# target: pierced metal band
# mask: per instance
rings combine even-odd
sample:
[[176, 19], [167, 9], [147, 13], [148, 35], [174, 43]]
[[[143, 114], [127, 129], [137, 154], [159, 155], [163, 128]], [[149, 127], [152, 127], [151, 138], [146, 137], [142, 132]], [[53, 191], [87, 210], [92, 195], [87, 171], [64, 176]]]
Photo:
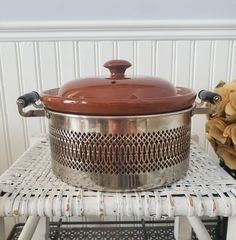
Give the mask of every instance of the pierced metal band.
[[82, 133], [60, 129], [55, 129], [50, 126], [50, 139], [52, 154], [54, 159], [64, 166], [84, 172], [106, 174], [140, 174], [168, 168], [177, 164], [186, 159], [189, 153], [190, 135], [190, 126], [181, 127], [163, 131], [158, 131], [153, 133], [149, 133], [118, 135], [106, 135], [98, 133]]
[[56, 113], [54, 116], [52, 112], [49, 121], [49, 130], [53, 170], [55, 174], [68, 183], [85, 188], [97, 190], [121, 191], [140, 190], [148, 189], [167, 184], [180, 178], [186, 173], [188, 166], [191, 130], [191, 108], [189, 111], [179, 112], [175, 114], [163, 116], [140, 116], [133, 118], [121, 118], [115, 119], [78, 116], [74, 117], [70, 115]]

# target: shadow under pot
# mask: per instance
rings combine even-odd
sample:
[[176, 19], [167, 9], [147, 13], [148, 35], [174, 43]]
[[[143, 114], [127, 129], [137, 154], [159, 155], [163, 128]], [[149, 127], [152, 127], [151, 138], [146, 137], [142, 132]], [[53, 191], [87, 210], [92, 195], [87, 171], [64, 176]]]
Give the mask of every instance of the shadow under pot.
[[[119, 192], [139, 191], [152, 189], [169, 184], [183, 177], [188, 170], [191, 133], [191, 117], [195, 114], [215, 114], [209, 109], [202, 106], [203, 101], [218, 105], [222, 98], [218, 94], [203, 90], [199, 92], [200, 104], [195, 102], [196, 94], [192, 89], [174, 86], [168, 81], [157, 77], [131, 76], [125, 74], [126, 69], [132, 65], [126, 60], [110, 60], [103, 65], [110, 70], [110, 76], [100, 77], [84, 78], [68, 82], [60, 88], [46, 90], [39, 95], [36, 91], [20, 96], [17, 101], [19, 112], [23, 117], [44, 116], [48, 117], [52, 167], [53, 173], [63, 181], [81, 188], [93, 190]], [[31, 104], [37, 109], [30, 110], [24, 109]]]

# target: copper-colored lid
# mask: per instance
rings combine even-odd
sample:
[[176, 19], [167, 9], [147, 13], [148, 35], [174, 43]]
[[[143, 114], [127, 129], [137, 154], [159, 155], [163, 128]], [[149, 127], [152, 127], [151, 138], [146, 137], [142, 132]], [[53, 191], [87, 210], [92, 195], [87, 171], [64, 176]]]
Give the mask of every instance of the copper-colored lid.
[[104, 66], [110, 70], [110, 76], [104, 77], [83, 78], [78, 80], [71, 81], [62, 86], [59, 90], [44, 92], [41, 98], [47, 108], [57, 111], [80, 114], [93, 115], [131, 115], [150, 114], [177, 111], [191, 106], [196, 96], [196, 94], [191, 90], [187, 91], [187, 89], [184, 90], [184, 94], [180, 94], [180, 90], [179, 90], [169, 82], [160, 78], [150, 77], [136, 77], [126, 76], [125, 73], [126, 69], [132, 65], [129, 62], [124, 60], [112, 60], [105, 63]]

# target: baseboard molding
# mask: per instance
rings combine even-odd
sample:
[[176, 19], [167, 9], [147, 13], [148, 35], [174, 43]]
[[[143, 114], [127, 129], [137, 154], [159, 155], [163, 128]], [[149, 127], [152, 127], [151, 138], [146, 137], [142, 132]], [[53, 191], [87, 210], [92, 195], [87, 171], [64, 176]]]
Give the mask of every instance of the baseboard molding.
[[104, 22], [100, 21], [96, 22], [92, 21], [80, 22], [4, 22], [0, 22], [0, 41], [23, 41], [72, 40], [135, 40], [133, 39], [142, 40], [152, 39], [155, 40], [189, 40], [236, 39], [236, 21], [225, 20], [221, 21], [217, 20], [213, 21], [189, 21], [184, 21], [106, 21]]

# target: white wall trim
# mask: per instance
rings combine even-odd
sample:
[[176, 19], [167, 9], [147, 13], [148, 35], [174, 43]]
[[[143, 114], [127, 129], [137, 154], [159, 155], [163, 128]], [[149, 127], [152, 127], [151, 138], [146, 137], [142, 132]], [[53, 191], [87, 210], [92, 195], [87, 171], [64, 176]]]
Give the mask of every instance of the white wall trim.
[[149, 21], [102, 21], [64, 22], [0, 22], [0, 41], [32, 41], [63, 40], [128, 40], [132, 39], [143, 40], [167, 40], [171, 39], [182, 40], [225, 39], [236, 39], [236, 20], [223, 20], [191, 21], [187, 20], [183, 21]]

